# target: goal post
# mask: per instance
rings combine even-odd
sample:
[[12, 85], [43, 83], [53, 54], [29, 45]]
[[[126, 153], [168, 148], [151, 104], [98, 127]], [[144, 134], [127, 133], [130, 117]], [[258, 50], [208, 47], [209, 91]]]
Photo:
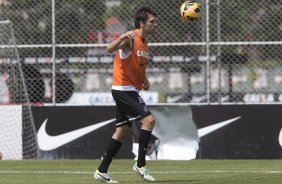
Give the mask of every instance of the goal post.
[[32, 159], [38, 157], [38, 148], [36, 132], [31, 109], [31, 105], [26, 85], [28, 81], [26, 81], [23, 72], [16, 43], [12, 22], [8, 20], [4, 21], [0, 21], [0, 93], [0, 150], [3, 155], [3, 159]]

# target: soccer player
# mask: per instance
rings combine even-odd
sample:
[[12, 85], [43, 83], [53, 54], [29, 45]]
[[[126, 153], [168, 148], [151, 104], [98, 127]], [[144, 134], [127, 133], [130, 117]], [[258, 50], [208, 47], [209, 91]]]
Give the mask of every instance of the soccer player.
[[116, 129], [109, 143], [104, 157], [100, 165], [94, 174], [94, 178], [98, 181], [110, 183], [119, 183], [114, 181], [109, 174], [107, 174], [109, 165], [119, 150], [123, 142], [128, 135], [133, 120], [140, 120], [142, 124], [139, 134], [139, 146], [137, 163], [136, 161], [132, 169], [146, 181], [155, 181], [154, 177], [151, 176], [145, 160], [146, 151], [154, 124], [154, 118], [143, 100], [139, 95], [139, 90], [149, 90], [150, 84], [145, 74], [149, 61], [147, 40], [147, 36], [153, 32], [156, 26], [156, 14], [150, 7], [143, 7], [136, 12], [135, 19], [135, 29], [122, 34], [119, 38], [111, 42], [107, 48], [108, 53], [116, 52], [114, 60], [113, 72], [112, 95], [116, 104]]

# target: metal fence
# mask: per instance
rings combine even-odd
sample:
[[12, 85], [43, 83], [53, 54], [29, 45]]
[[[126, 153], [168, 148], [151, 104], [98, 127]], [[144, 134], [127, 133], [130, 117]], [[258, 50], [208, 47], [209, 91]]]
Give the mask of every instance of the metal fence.
[[202, 15], [200, 20], [196, 22], [184, 22], [180, 19], [179, 8], [183, 1], [179, 0], [64, 0], [57, 1], [52, 0], [0, 0], [0, 20], [11, 20], [14, 25], [16, 39], [22, 64], [26, 67], [28, 81], [31, 101], [55, 104], [64, 103], [94, 104], [112, 102], [109, 94], [112, 80], [112, 72], [113, 54], [106, 53], [106, 46], [124, 32], [134, 27], [134, 15], [137, 9], [143, 5], [151, 6], [158, 14], [158, 27], [156, 32], [148, 38], [151, 46], [150, 65], [148, 69], [148, 77], [151, 82], [151, 88], [149, 93], [144, 93], [147, 102], [152, 103], [264, 103], [282, 103], [282, 5], [280, 0], [205, 0], [195, 1], [200, 4]]

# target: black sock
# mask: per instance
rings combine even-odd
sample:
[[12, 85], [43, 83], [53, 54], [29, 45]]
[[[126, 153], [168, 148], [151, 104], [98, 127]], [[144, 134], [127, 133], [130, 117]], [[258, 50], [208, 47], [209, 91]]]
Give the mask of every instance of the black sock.
[[137, 165], [138, 167], [142, 167], [146, 165], [145, 157], [151, 134], [152, 131], [148, 130], [140, 129], [139, 138], [139, 145], [138, 156]]
[[120, 148], [122, 143], [114, 139], [111, 139], [108, 146], [104, 157], [98, 169], [98, 171], [103, 173], [107, 173], [108, 168], [111, 162], [116, 155]]

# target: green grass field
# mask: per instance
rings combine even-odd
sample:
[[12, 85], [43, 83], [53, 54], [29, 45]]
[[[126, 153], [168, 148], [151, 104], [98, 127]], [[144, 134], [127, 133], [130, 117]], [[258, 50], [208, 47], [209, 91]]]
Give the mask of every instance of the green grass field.
[[[146, 161], [151, 170], [152, 174], [156, 179], [154, 183], [159, 184], [246, 184], [282, 184], [282, 160], [195, 160], [191, 161]], [[0, 184], [92, 184], [97, 183], [93, 178], [93, 172], [97, 167], [101, 160], [37, 160], [15, 161], [2, 161], [0, 163]], [[109, 170], [112, 174], [113, 178], [121, 183], [126, 184], [144, 183], [144, 181], [132, 171], [134, 160], [114, 160]]]

